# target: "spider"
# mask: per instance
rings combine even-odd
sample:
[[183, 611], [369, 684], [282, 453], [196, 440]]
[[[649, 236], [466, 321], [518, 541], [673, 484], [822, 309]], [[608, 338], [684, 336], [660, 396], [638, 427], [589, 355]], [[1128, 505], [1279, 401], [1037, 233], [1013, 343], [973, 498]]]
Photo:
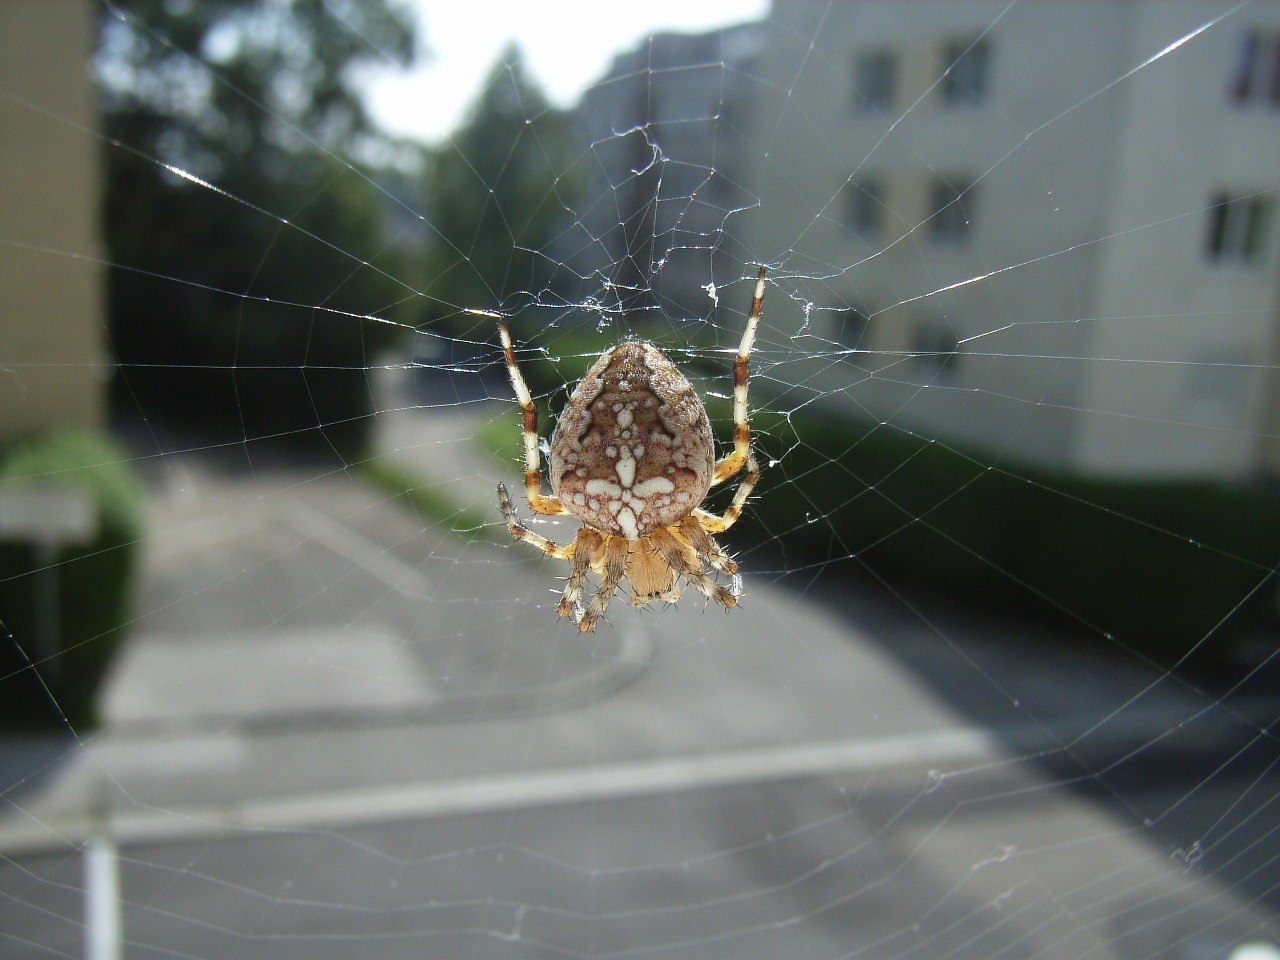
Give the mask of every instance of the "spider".
[[[748, 408], [748, 360], [761, 314], [767, 268], [760, 267], [745, 328], [733, 366], [733, 451], [716, 461], [712, 433], [706, 409], [689, 382], [655, 346], [643, 341], [625, 340], [604, 352], [586, 372], [562, 411], [549, 446], [550, 497], [541, 494], [541, 467], [536, 408], [517, 364], [509, 331], [501, 317], [497, 323], [509, 376], [522, 412], [526, 499], [535, 514], [576, 516], [583, 524], [572, 542], [562, 546], [527, 528], [518, 520], [505, 484], [498, 483], [498, 502], [511, 536], [533, 545], [552, 558], [571, 560], [569, 576], [555, 611], [562, 617], [574, 619], [582, 632], [593, 631], [625, 575], [630, 583], [630, 604], [640, 607], [661, 599], [673, 603], [681, 596], [680, 578], [728, 610], [737, 603], [738, 593], [713, 579], [703, 565], [734, 579], [738, 567], [710, 535], [728, 530], [739, 517], [760, 473], [750, 443]], [[719, 516], [700, 508], [710, 488], [746, 469], [730, 505]], [[598, 575], [599, 585], [588, 604], [581, 602], [589, 571]]]

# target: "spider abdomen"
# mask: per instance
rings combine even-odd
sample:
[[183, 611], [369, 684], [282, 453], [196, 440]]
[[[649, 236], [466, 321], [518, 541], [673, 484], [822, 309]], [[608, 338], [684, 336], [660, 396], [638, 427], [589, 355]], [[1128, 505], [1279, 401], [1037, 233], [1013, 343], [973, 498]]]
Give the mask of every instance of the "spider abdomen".
[[550, 480], [554, 493], [569, 512], [600, 532], [635, 540], [645, 538], [658, 528], [677, 524], [699, 507], [710, 487], [714, 469], [713, 441], [708, 417], [691, 384], [654, 345], [638, 341], [626, 341], [605, 352], [592, 366], [575, 389], [559, 419], [550, 447]]

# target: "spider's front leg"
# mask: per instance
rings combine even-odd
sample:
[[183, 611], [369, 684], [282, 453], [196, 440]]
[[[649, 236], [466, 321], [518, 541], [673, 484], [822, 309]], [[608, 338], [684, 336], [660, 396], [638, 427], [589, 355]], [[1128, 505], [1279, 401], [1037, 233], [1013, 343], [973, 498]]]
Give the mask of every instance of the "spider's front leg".
[[745, 465], [746, 472], [731, 502], [722, 515], [718, 516], [700, 508], [694, 510], [694, 515], [702, 529], [709, 533], [720, 533], [730, 528], [741, 515], [743, 508], [759, 477], [759, 468], [753, 452], [748, 448]]
[[509, 377], [521, 408], [525, 474], [526, 499], [531, 509], [545, 515], [562, 515], [568, 512], [556, 497], [543, 496], [541, 492], [541, 458], [537, 428], [537, 412], [529, 390], [518, 367], [510, 334], [504, 319], [498, 318], [498, 327]]
[[767, 267], [760, 265], [746, 325], [733, 366], [734, 385], [733, 402], [734, 434], [734, 450], [716, 463], [711, 483], [715, 485], [725, 481], [739, 471], [750, 460], [750, 437], [748, 395], [748, 366], [757, 328], [762, 314], [763, 299], [765, 295]]
[[515, 509], [505, 485], [499, 481], [497, 488], [499, 506], [510, 534], [517, 539], [528, 543], [539, 549], [548, 556], [557, 559], [568, 559], [573, 556], [574, 544], [561, 546], [524, 526], [515, 515]]
[[[565, 588], [556, 608], [558, 615], [567, 619], [573, 619], [581, 625], [586, 617], [581, 601], [588, 575], [593, 568], [606, 569], [604, 539], [595, 531], [586, 527], [579, 528], [573, 542], [562, 546], [525, 527], [516, 516], [515, 509], [505, 485], [500, 482], [497, 487], [500, 508], [512, 536], [537, 548], [552, 559], [571, 559], [572, 564]], [[607, 595], [602, 599], [597, 597], [593, 605], [594, 613], [581, 630], [591, 630], [609, 601]], [[617, 583], [607, 591], [610, 596]]]

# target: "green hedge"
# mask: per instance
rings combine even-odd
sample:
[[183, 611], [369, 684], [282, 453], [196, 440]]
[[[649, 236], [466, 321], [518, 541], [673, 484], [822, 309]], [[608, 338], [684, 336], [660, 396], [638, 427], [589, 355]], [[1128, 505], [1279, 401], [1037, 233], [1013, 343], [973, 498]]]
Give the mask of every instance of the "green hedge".
[[[1277, 595], [1268, 573], [1280, 566], [1280, 495], [1262, 486], [1155, 480], [1127, 481], [1092, 479], [969, 452], [886, 426], [804, 408], [789, 415], [753, 412], [753, 442], [765, 470], [744, 521], [785, 547], [792, 563], [846, 559], [897, 586], [915, 586], [947, 596], [1012, 606], [1068, 621], [1090, 636], [1122, 645], [1167, 667], [1187, 656], [1189, 664], [1210, 666], [1234, 654], [1239, 640], [1275, 619]], [[592, 358], [557, 364], [531, 362], [522, 366], [534, 392], [562, 405], [559, 388]], [[727, 398], [707, 400], [718, 438], [728, 441], [731, 406]], [[486, 438], [517, 444], [518, 429], [513, 411], [506, 434], [493, 427]], [[735, 534], [729, 548], [743, 550], [743, 534]], [[543, 417], [540, 431], [546, 437], [554, 425]]]
[[453, 533], [467, 541], [476, 542], [487, 538], [496, 539], [494, 517], [457, 504], [446, 495], [439, 492], [427, 481], [416, 475], [411, 467], [390, 456], [383, 456], [368, 459], [355, 465], [354, 470], [395, 498], [404, 497], [409, 506], [425, 519], [447, 526]]
[[765, 476], [750, 509], [771, 535], [811, 556], [852, 558], [892, 583], [913, 583], [956, 597], [1013, 604], [1060, 616], [1167, 666], [1194, 649], [1193, 661], [1209, 662], [1231, 653], [1234, 642], [1274, 616], [1276, 596], [1267, 574], [1280, 562], [1280, 500], [1271, 489], [1196, 482], [1096, 480], [984, 458], [890, 428], [800, 413], [789, 419], [760, 417], [755, 434], [759, 456], [779, 461]]
[[87, 491], [97, 506], [97, 534], [91, 542], [59, 551], [56, 571], [61, 643], [55, 669], [32, 670], [26, 657], [36, 658], [37, 614], [35, 604], [34, 550], [27, 544], [0, 541], [0, 725], [11, 728], [37, 727], [70, 722], [74, 728], [93, 722], [93, 696], [106, 667], [119, 644], [129, 615], [130, 596], [143, 528], [144, 493], [123, 449], [98, 432], [68, 429], [24, 440], [0, 449], [0, 497], [6, 490], [37, 483], [65, 485]]

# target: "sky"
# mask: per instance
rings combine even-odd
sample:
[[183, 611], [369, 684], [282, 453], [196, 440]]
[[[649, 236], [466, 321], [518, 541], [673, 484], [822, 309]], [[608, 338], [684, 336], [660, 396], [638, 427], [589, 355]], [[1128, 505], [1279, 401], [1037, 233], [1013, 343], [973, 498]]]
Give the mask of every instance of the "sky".
[[457, 127], [503, 49], [513, 41], [521, 48], [527, 70], [553, 104], [562, 107], [572, 106], [584, 90], [604, 74], [616, 54], [635, 47], [645, 36], [664, 31], [696, 33], [764, 17], [769, 0], [650, 0], [641, 4], [610, 4], [594, 0], [550, 0], [538, 3], [515, 0], [405, 0], [418, 15], [421, 35], [428, 49], [422, 63], [406, 76], [386, 74], [370, 78], [370, 107], [379, 123], [391, 132], [436, 144]]

